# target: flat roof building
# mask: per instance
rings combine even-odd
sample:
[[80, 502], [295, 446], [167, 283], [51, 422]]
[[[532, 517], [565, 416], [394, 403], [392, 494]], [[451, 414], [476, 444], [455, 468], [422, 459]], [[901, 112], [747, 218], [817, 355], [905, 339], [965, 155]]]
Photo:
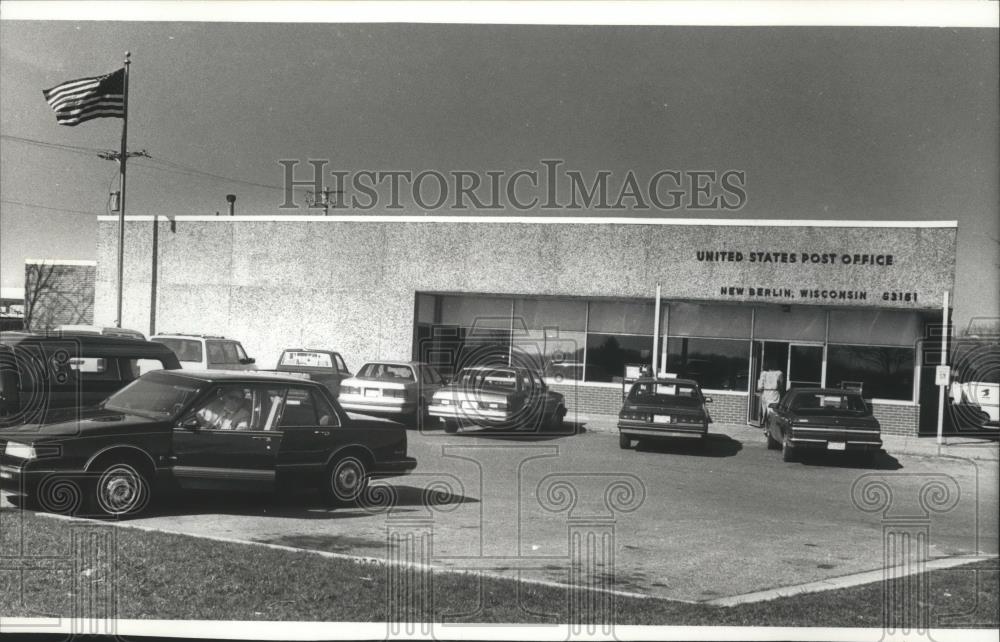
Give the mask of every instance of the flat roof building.
[[[938, 337], [943, 294], [954, 290], [956, 222], [513, 217], [499, 216], [351, 216], [130, 216], [126, 224], [123, 325], [158, 332], [199, 332], [237, 337], [264, 368], [277, 359], [284, 347], [306, 345], [339, 350], [354, 368], [369, 359], [417, 359], [436, 364], [447, 374], [468, 361], [471, 347], [538, 367], [566, 398], [570, 413], [617, 413], [627, 364], [654, 364], [657, 370], [696, 380], [713, 396], [714, 421], [754, 423], [761, 413], [754, 385], [763, 365], [781, 369], [791, 385], [860, 387], [888, 433], [917, 434], [936, 390], [927, 345]], [[113, 324], [116, 306], [117, 217], [99, 217], [95, 324]]]

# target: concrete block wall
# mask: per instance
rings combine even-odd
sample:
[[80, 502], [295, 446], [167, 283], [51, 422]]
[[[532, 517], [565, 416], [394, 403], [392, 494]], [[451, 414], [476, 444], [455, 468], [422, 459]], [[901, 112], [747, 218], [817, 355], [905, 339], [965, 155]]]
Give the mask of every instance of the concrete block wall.
[[[510, 222], [399, 222], [338, 220], [331, 217], [237, 217], [134, 218], [126, 222], [124, 326], [146, 330], [222, 334], [238, 338], [263, 367], [271, 367], [284, 347], [328, 347], [341, 351], [352, 367], [372, 358], [409, 358], [412, 344], [414, 296], [417, 291], [592, 297], [651, 297], [658, 283], [665, 285], [664, 298], [720, 300], [719, 284], [762, 283], [777, 287], [912, 289], [929, 296], [953, 285], [955, 229], [857, 228], [802, 225], [778, 228], [751, 225], [529, 224]], [[753, 263], [702, 262], [695, 259], [696, 248], [771, 248], [781, 246], [804, 252], [826, 252], [831, 247], [849, 247], [858, 253], [893, 251], [894, 267], [875, 270], [806, 265], [775, 271], [773, 266]], [[117, 221], [100, 218], [95, 318], [98, 323], [112, 323], [115, 313]], [[805, 298], [798, 304], [838, 306], [838, 301]], [[760, 301], [749, 294], [724, 296], [725, 301]], [[878, 301], [880, 307], [911, 308], [912, 303]]]

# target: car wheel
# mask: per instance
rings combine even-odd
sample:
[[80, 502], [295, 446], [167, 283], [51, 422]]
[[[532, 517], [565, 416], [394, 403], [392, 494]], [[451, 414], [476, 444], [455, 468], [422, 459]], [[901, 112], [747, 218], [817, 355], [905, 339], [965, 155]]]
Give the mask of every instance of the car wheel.
[[106, 517], [124, 517], [138, 514], [147, 506], [150, 498], [151, 488], [149, 480], [135, 467], [129, 463], [119, 462], [110, 465], [101, 472], [95, 483], [92, 496], [95, 510]]
[[362, 460], [353, 455], [348, 455], [338, 459], [328, 468], [324, 492], [328, 500], [337, 504], [347, 504], [355, 502], [365, 490], [368, 482], [368, 472]]
[[619, 444], [621, 449], [631, 449], [632, 443], [632, 438], [625, 434], [620, 434], [619, 440]]
[[781, 445], [783, 462], [791, 462], [795, 461], [796, 454], [792, 445], [787, 435], [784, 435]]
[[765, 433], [768, 450], [777, 450], [782, 448], [782, 444], [778, 440], [774, 439], [769, 430], [766, 430]]
[[450, 419], [446, 419], [444, 423], [444, 432], [452, 434], [458, 432], [458, 421]]

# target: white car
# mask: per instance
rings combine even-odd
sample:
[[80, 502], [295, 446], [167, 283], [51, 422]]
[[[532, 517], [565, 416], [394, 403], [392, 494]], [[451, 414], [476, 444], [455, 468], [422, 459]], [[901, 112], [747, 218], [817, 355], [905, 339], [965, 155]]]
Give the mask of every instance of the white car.
[[187, 334], [157, 334], [149, 340], [167, 345], [177, 356], [183, 369], [204, 370], [239, 370], [256, 371], [255, 359], [248, 357], [243, 347], [239, 341], [220, 336]]
[[341, 381], [338, 401], [346, 411], [407, 421], [416, 420], [422, 423], [427, 416], [428, 407], [435, 392], [445, 385], [444, 379], [434, 367], [422, 362], [388, 361], [366, 362], [353, 377]]

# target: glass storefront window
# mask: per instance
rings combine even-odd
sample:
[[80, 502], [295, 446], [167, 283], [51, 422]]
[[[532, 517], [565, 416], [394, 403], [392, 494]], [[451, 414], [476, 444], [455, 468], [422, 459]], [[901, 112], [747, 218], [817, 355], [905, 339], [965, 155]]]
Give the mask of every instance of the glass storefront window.
[[768, 306], [770, 307], [755, 307], [754, 335], [755, 339], [787, 341], [824, 342], [826, 338], [826, 311], [821, 309], [815, 309]]
[[667, 371], [680, 377], [696, 380], [703, 389], [747, 391], [750, 348], [750, 343], [746, 340], [737, 340], [669, 337], [667, 343]]
[[541, 330], [552, 327], [560, 332], [574, 331], [579, 333], [585, 330], [587, 314], [587, 302], [579, 300], [542, 299], [515, 299], [514, 306], [514, 317], [522, 319], [526, 328], [530, 330]]
[[588, 330], [592, 333], [653, 335], [654, 325], [655, 306], [652, 302], [632, 301], [590, 301]]
[[829, 342], [834, 343], [860, 345], [879, 345], [912, 347], [924, 336], [922, 315], [918, 312], [877, 310], [830, 310], [830, 321]]
[[623, 378], [626, 363], [651, 363], [652, 359], [653, 340], [652, 336], [619, 335], [611, 334], [589, 333], [587, 337], [586, 369], [584, 375], [586, 381], [611, 382], [620, 383]]
[[678, 302], [669, 302], [666, 333], [671, 336], [686, 337], [700, 337], [746, 339], [750, 338], [752, 309], [747, 306], [698, 304]]
[[867, 399], [873, 398], [894, 400], [913, 401], [914, 363], [914, 349], [910, 348], [849, 345], [829, 345], [827, 356], [827, 386], [832, 388], [851, 387], [861, 384], [863, 397]]

